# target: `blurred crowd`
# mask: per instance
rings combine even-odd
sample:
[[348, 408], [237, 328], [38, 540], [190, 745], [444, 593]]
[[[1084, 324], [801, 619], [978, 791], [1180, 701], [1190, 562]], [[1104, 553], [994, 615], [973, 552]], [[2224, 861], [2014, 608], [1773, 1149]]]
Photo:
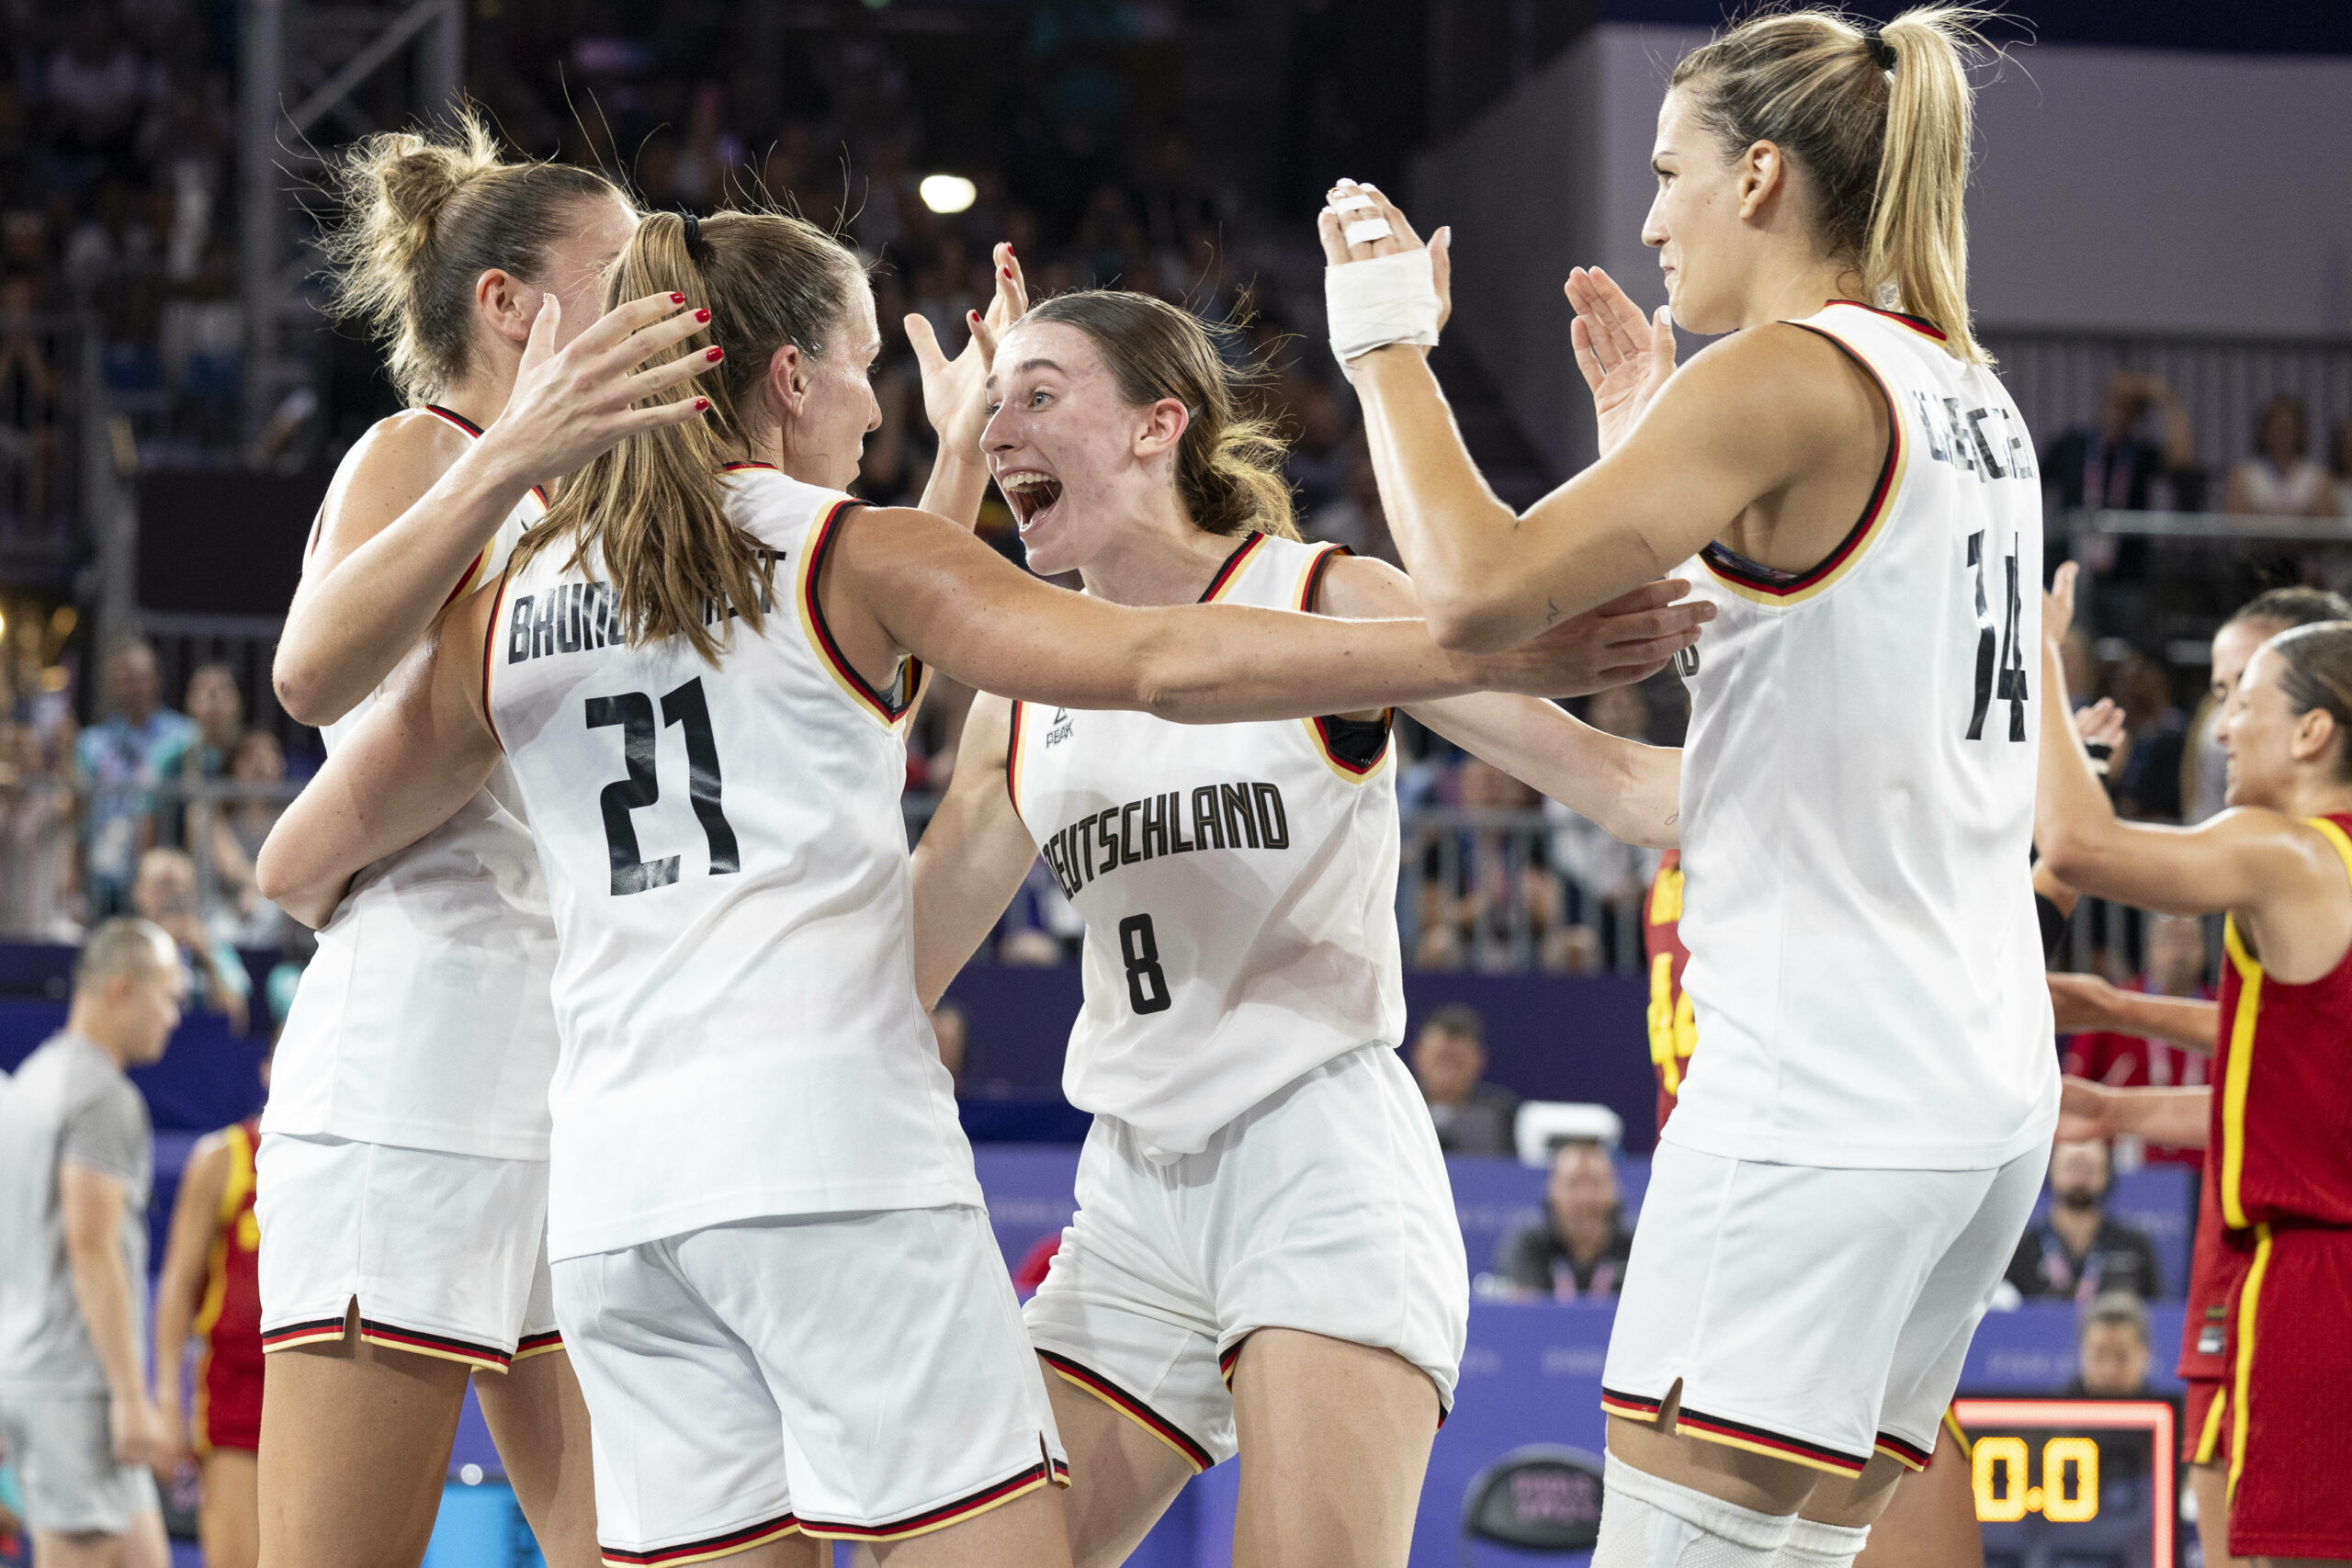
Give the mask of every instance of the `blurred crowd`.
[[[525, 152], [594, 164], [623, 175], [651, 209], [773, 202], [843, 233], [874, 263], [886, 350], [876, 378], [884, 423], [868, 442], [859, 491], [882, 502], [912, 502], [928, 476], [933, 448], [902, 316], [922, 313], [952, 349], [991, 288], [989, 246], [1009, 240], [1036, 296], [1094, 285], [1145, 290], [1232, 325], [1227, 352], [1258, 370], [1252, 398], [1292, 438], [1289, 469], [1304, 533], [1395, 559], [1352, 395], [1313, 333], [1317, 271], [1299, 220], [1269, 215], [1223, 172], [1195, 167], [1186, 138], [1172, 8], [1125, 0], [1029, 0], [997, 32], [944, 46], [842, 16], [805, 29], [748, 7], [684, 6], [653, 28], [547, 5], [513, 5], [474, 19], [469, 78], [504, 136]], [[65, 473], [57, 415], [72, 381], [56, 323], [88, 322], [115, 408], [146, 412], [139, 439], [232, 447], [243, 333], [234, 295], [234, 6], [226, 0], [96, 0], [53, 12], [0, 7], [0, 527], [54, 502]], [[243, 736], [234, 681], [197, 671], [167, 705], [150, 657], [133, 647], [99, 660], [73, 637], [73, 612], [0, 601], [8, 615], [0, 679], [0, 929], [17, 939], [69, 936], [126, 903], [151, 849], [195, 857], [207, 929], [239, 943], [274, 943], [283, 928], [250, 894], [250, 859], [269, 808], [259, 799], [193, 808], [171, 791], [192, 779], [267, 784], [313, 764], [315, 739], [291, 728]], [[2183, 401], [2157, 377], [2121, 372], [2085, 427], [2042, 434], [2053, 558], [2076, 552], [2096, 578], [2068, 664], [2075, 701], [2113, 696], [2131, 724], [2112, 777], [2123, 810], [2149, 820], [2195, 820], [2218, 808], [2219, 753], [2193, 678], [2147, 630], [2161, 618], [2151, 539], [2064, 530], [2069, 511], [2200, 510], [2352, 521], [2352, 419], [2330, 425], [2291, 395], [2271, 400], [2225, 473], [2203, 469]], [[1408, 829], [1399, 908], [1409, 964], [1433, 969], [1626, 971], [1641, 966], [1639, 908], [1657, 863], [1403, 718], [1396, 740]], [[1001, 962], [1058, 963], [1075, 951], [1082, 928], [1049, 877], [1039, 874], [1005, 920], [992, 950]], [[1588, 723], [1665, 745], [1680, 741], [1687, 701], [1667, 676], [1573, 705]], [[908, 784], [914, 818], [952, 773], [968, 694], [942, 686], [913, 727]], [[2352, 547], [2318, 539], [2252, 563], [2267, 581], [2352, 581]], [[330, 378], [322, 457], [391, 406], [388, 388], [355, 393]], [[2093, 924], [2102, 965], [2119, 979], [2141, 967], [2139, 932]], [[1018, 559], [1011, 514], [991, 496], [982, 536]]]

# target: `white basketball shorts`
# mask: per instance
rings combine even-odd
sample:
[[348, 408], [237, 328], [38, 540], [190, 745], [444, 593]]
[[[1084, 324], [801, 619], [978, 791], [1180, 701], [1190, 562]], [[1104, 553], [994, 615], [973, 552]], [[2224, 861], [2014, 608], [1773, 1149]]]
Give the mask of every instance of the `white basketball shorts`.
[[1603, 1371], [1603, 1406], [1611, 1415], [1653, 1422], [1679, 1383], [1679, 1432], [1850, 1477], [1879, 1451], [1915, 1470], [1925, 1467], [1989, 1292], [2007, 1268], [2036, 1200], [2048, 1156], [2039, 1148], [1999, 1168], [1973, 1170], [1834, 1168], [1753, 1163], [1660, 1143], [1640, 1215]]
[[357, 1303], [359, 1337], [371, 1344], [503, 1371], [516, 1359], [563, 1348], [555, 1316], [546, 1248], [547, 1164], [315, 1136], [264, 1134], [256, 1152], [255, 1213], [262, 1236], [257, 1270], [266, 1351], [342, 1338], [348, 1309]]
[[1442, 1156], [1422, 1095], [1393, 1048], [1373, 1043], [1344, 1054], [1295, 1080], [1218, 1131], [1203, 1151], [1161, 1165], [1145, 1157], [1132, 1128], [1098, 1115], [1085, 1145], [1077, 1179], [1078, 1211], [1025, 1316], [1036, 1349], [1062, 1378], [1132, 1417], [1203, 1471], [1238, 1451], [1228, 1379], [1246, 1338], [1259, 1328], [1291, 1328], [1394, 1351], [1426, 1372], [1435, 1388], [1432, 1420], [1442, 1420], [1453, 1399], [1466, 1337], [1469, 1272]]
[[677, 1564], [726, 1556], [793, 1534], [888, 1542], [945, 1529], [1047, 1484], [1068, 1484], [1068, 1469], [1036, 1360], [1028, 1348], [1011, 1281], [982, 1209], [960, 1206], [755, 1220], [716, 1226], [620, 1250], [558, 1260], [554, 1269], [557, 1307], [591, 1416], [599, 1540], [608, 1565]]
[[127, 1534], [141, 1513], [160, 1510], [155, 1476], [144, 1466], [119, 1462], [113, 1456], [109, 1398], [106, 1393], [17, 1392], [0, 1391], [0, 1450], [17, 1469], [27, 1525], [38, 1532]]

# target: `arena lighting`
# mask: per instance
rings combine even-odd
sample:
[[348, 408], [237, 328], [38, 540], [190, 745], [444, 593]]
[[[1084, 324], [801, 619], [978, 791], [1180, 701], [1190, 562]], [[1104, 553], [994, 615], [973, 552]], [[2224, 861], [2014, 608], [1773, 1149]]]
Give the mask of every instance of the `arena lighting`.
[[934, 213], [944, 215], [963, 212], [971, 207], [976, 199], [977, 188], [973, 181], [959, 175], [934, 173], [920, 181], [919, 195], [925, 207]]

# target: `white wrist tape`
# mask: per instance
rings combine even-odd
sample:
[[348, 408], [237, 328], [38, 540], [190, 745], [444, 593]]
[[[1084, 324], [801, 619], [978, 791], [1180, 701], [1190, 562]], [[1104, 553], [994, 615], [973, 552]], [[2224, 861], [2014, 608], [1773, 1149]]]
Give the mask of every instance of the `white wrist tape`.
[[1440, 308], [1430, 251], [1425, 247], [1381, 257], [1326, 267], [1326, 294], [1328, 322], [1332, 349], [1342, 366], [1378, 347], [1403, 343], [1431, 346], [1437, 344]]

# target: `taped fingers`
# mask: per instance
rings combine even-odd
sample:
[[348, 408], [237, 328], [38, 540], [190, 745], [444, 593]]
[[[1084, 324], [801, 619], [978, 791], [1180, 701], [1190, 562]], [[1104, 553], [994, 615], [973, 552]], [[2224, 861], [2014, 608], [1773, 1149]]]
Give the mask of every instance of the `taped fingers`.
[[1351, 246], [1367, 244], [1383, 238], [1390, 237], [1395, 231], [1385, 218], [1374, 217], [1350, 221], [1345, 225], [1344, 237]]
[[1374, 349], [1401, 343], [1432, 347], [1437, 342], [1442, 309], [1429, 249], [1418, 247], [1391, 254], [1326, 266], [1326, 303], [1332, 350], [1343, 366]]

